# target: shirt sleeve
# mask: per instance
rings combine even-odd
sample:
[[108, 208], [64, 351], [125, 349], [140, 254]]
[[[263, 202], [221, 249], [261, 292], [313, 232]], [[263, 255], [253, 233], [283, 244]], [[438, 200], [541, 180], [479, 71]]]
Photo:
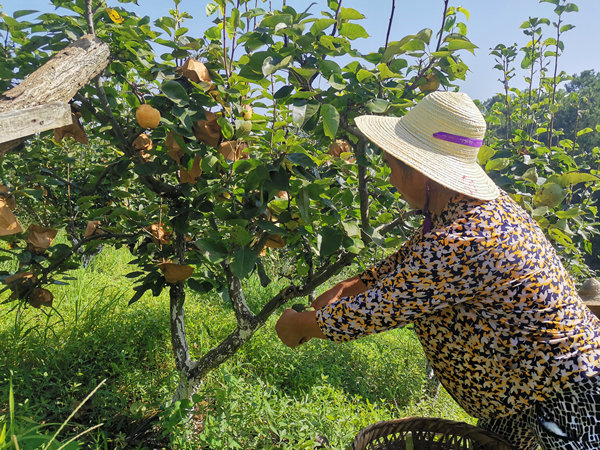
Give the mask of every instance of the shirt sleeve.
[[360, 279], [368, 289], [372, 288], [378, 281], [386, 276], [403, 260], [410, 245], [410, 241], [406, 241], [399, 250], [391, 254], [373, 266], [359, 274]]
[[473, 298], [481, 287], [477, 275], [477, 269], [485, 255], [476, 239], [467, 238], [459, 234], [449, 235], [438, 235], [429, 232], [425, 239], [418, 237], [410, 242], [407, 247], [386, 260], [391, 269], [382, 270], [382, 264], [375, 271], [376, 275], [382, 274], [364, 293], [349, 297], [344, 297], [316, 312], [317, 322], [323, 333], [330, 339], [336, 341], [347, 341], [366, 335], [400, 327], [454, 303], [467, 301]]

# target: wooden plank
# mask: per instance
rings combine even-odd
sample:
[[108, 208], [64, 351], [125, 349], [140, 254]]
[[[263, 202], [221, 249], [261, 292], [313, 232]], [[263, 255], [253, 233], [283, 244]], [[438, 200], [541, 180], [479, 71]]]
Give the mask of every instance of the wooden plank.
[[68, 103], [56, 102], [47, 104], [23, 109], [8, 111], [0, 113], [0, 143], [2, 143], [28, 136], [48, 130], [72, 124], [71, 109]]

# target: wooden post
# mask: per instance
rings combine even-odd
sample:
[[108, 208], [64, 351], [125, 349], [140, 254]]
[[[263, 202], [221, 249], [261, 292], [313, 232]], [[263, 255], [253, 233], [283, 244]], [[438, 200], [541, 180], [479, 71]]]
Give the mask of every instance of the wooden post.
[[[0, 130], [0, 156], [19, 145], [28, 136], [41, 131], [41, 121], [48, 124], [53, 108], [63, 119], [55, 118], [57, 127], [71, 123], [69, 111], [69, 120], [64, 123], [64, 107], [59, 108], [48, 105], [54, 103], [61, 103], [66, 105], [80, 89], [92, 79], [101, 73], [108, 64], [110, 54], [108, 45], [93, 35], [86, 35], [71, 44], [51, 58], [48, 62], [31, 74], [17, 86], [7, 91], [0, 96], [0, 111], [3, 121]], [[21, 137], [12, 132], [9, 138], [4, 135], [5, 126], [19, 131]], [[31, 113], [41, 115], [38, 117], [32, 119]], [[5, 117], [10, 117], [10, 113], [14, 114], [12, 121]], [[36, 110], [30, 109], [37, 106], [44, 106]]]

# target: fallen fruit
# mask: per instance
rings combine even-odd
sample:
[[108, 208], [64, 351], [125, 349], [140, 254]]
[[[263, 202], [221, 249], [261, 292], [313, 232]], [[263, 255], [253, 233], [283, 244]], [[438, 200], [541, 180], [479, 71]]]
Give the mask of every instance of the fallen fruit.
[[139, 125], [143, 128], [148, 128], [153, 129], [157, 127], [160, 123], [161, 115], [159, 111], [148, 104], [141, 104], [136, 111], [136, 119]]

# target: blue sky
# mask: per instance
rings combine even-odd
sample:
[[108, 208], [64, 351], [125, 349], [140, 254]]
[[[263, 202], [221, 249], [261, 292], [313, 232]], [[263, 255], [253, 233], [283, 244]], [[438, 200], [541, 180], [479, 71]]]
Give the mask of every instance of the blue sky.
[[[461, 88], [474, 98], [485, 99], [500, 91], [502, 87], [498, 81], [500, 73], [493, 70], [494, 60], [488, 50], [500, 42], [509, 45], [516, 42], [523, 47], [528, 40], [519, 27], [529, 17], [546, 17], [554, 20], [553, 5], [549, 3], [540, 3], [536, 0], [465, 0], [458, 2], [451, 0], [450, 6], [462, 6], [470, 12], [470, 19], [467, 23], [469, 39], [479, 46], [474, 56], [466, 52], [462, 55], [471, 70]], [[600, 70], [598, 22], [600, 18], [600, 0], [578, 0], [579, 12], [565, 14], [565, 22], [575, 25], [574, 29], [564, 34], [565, 52], [559, 62], [559, 69], [571, 74], [578, 73], [586, 69]], [[398, 40], [408, 34], [413, 34], [424, 28], [431, 28], [436, 32], [440, 24], [443, 7], [443, 0], [421, 0], [415, 1], [397, 0], [390, 40]], [[354, 8], [366, 15], [366, 19], [360, 22], [370, 35], [369, 38], [354, 41], [354, 45], [363, 52], [373, 51], [384, 44], [392, 0], [342, 0], [342, 6]], [[195, 18], [186, 25], [198, 34], [210, 24], [205, 15], [206, 0], [181, 0], [180, 9], [187, 11]], [[140, 16], [148, 15], [153, 19], [167, 14], [173, 3], [168, 0], [138, 0], [139, 8], [130, 3], [122, 6], [134, 9]], [[0, 0], [4, 12], [11, 14], [17, 9], [53, 10], [49, 0]], [[287, 4], [299, 11], [304, 9], [312, 2], [307, 0], [287, 0]], [[317, 4], [311, 8], [315, 13], [326, 8], [326, 0], [312, 0]], [[273, 8], [280, 8], [284, 0], [270, 0]], [[116, 0], [106, 0], [109, 6], [119, 5]], [[548, 38], [552, 32], [549, 28], [545, 33]]]

